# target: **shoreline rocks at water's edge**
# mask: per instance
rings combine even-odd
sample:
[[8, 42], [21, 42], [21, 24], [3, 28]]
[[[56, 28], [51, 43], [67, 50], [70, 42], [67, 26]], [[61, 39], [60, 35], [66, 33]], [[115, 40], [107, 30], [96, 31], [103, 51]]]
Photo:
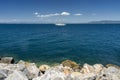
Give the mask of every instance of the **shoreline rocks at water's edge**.
[[120, 67], [116, 65], [110, 64], [109, 64], [105, 66], [104, 66], [101, 64], [96, 64], [92, 65], [86, 64], [86, 63], [82, 66], [73, 61], [69, 60], [64, 60], [66, 61], [61, 62], [61, 64], [54, 66], [45, 65], [44, 63], [44, 65], [40, 65], [38, 68], [35, 63], [31, 63], [20, 60], [19, 62], [15, 64], [14, 61], [15, 60], [11, 57], [5, 57], [0, 59], [0, 80], [120, 80]]

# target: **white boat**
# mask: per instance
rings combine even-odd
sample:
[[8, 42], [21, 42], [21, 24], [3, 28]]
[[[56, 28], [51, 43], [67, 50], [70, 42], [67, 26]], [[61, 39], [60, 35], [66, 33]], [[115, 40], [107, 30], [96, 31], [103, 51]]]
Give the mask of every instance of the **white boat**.
[[58, 26], [65, 26], [67, 24], [61, 23], [58, 23], [54, 25]]

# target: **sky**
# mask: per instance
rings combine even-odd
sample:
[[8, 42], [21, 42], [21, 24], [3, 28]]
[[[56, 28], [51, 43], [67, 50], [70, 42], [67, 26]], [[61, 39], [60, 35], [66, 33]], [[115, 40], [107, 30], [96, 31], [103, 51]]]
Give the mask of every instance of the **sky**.
[[58, 22], [71, 23], [82, 23], [92, 21], [109, 20], [120, 20], [120, 0], [0, 0], [0, 22], [3, 23], [54, 23]]

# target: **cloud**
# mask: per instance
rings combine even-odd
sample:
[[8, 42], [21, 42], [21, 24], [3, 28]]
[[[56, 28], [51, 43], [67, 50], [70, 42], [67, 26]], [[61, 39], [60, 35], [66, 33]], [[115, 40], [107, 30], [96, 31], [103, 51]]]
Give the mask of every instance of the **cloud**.
[[73, 14], [76, 16], [80, 16], [84, 14], [76, 13], [78, 14]]
[[45, 18], [49, 17], [62, 16], [69, 16], [71, 14], [68, 12], [56, 13], [52, 14], [48, 14], [42, 15], [44, 14], [40, 14], [37, 12], [33, 13], [37, 16], [35, 17]]
[[46, 18], [46, 17], [50, 17], [59, 16], [61, 14], [57, 13], [54, 13], [56, 14], [49, 14], [43, 15], [37, 14], [37, 17]]
[[40, 13], [36, 12], [33, 14], [37, 15]]
[[36, 12], [33, 14], [37, 17], [42, 18], [54, 17], [59, 16], [71, 16], [69, 15], [75, 16], [79, 16], [84, 15], [80, 13], [72, 14], [68, 12], [55, 13], [49, 14], [41, 14], [37, 12]]
[[70, 15], [70, 13], [68, 12], [62, 12], [61, 15], [66, 16]]

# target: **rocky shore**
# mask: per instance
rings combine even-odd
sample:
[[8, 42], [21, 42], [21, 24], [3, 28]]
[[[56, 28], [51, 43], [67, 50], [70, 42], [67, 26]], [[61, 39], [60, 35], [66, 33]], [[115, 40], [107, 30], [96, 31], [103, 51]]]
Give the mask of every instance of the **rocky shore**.
[[0, 58], [0, 80], [120, 80], [120, 67], [116, 65], [110, 64], [109, 64], [105, 66], [101, 65], [103, 64], [98, 64], [90, 65], [86, 63], [84, 65], [80, 65], [75, 62], [70, 60], [66, 60], [57, 65], [52, 66], [46, 65], [42, 65], [38, 66], [37, 67], [35, 63], [31, 63], [20, 60], [18, 63], [14, 63], [14, 59], [11, 57], [2, 57], [4, 58]]

